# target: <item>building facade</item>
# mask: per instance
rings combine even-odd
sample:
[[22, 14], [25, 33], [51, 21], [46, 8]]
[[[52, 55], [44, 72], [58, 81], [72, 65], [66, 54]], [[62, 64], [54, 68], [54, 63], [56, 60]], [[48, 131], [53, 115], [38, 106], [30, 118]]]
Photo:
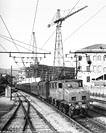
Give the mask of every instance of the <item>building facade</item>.
[[78, 79], [82, 79], [85, 86], [86, 85], [88, 86], [91, 85], [92, 80], [96, 80], [100, 79], [102, 80], [106, 80], [106, 75], [105, 77], [106, 71], [106, 45], [104, 44], [95, 44], [97, 45], [93, 45], [77, 51], [75, 53], [76, 57], [75, 55], [76, 65], [75, 64], [76, 69], [76, 76]]

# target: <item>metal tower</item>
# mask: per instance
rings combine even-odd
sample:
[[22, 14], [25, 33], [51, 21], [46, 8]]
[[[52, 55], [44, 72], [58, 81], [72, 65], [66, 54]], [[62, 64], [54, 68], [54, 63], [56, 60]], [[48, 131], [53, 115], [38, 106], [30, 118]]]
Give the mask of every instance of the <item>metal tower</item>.
[[[58, 73], [57, 71], [56, 75], [58, 78], [60, 74], [63, 76], [65, 76], [65, 72], [64, 69], [65, 65], [64, 60], [63, 45], [62, 38], [62, 34], [61, 30], [62, 22], [66, 20], [64, 19], [66, 19], [71, 16], [80, 11], [86, 8], [87, 6], [84, 7], [72, 13], [67, 13], [69, 14], [64, 17], [61, 17], [60, 14], [60, 9], [57, 10], [56, 16], [54, 20], [53, 20], [51, 24], [48, 24], [48, 27], [50, 27], [54, 24], [58, 24], [56, 26], [56, 32], [55, 45], [54, 54], [53, 69], [53, 78], [55, 78], [55, 67], [58, 67]], [[59, 68], [62, 67], [64, 68], [60, 70]]]

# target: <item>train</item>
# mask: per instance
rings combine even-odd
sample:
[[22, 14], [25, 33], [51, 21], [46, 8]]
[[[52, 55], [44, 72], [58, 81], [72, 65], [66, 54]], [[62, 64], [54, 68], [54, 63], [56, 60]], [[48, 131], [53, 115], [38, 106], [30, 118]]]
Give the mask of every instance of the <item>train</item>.
[[90, 96], [89, 92], [84, 89], [83, 85], [83, 81], [79, 79], [65, 79], [61, 80], [57, 80], [47, 81], [42, 81], [30, 83], [17, 83], [15, 87], [17, 89], [24, 91], [28, 93], [31, 93], [46, 101], [54, 106], [63, 112], [71, 117], [72, 117], [76, 115], [87, 115], [88, 111], [90, 107]]

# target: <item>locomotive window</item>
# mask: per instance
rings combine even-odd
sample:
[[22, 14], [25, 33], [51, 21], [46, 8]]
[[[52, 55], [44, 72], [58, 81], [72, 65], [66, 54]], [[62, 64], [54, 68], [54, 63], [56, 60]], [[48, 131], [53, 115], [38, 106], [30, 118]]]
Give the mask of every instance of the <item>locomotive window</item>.
[[54, 88], [54, 83], [52, 83], [52, 88]]
[[55, 88], [57, 88], [57, 83], [55, 81]]
[[76, 97], [72, 97], [72, 101], [76, 101]]
[[82, 96], [82, 100], [86, 100], [86, 96]]
[[52, 87], [50, 83], [49, 87], [50, 85], [50, 89]]
[[79, 87], [82, 87], [83, 86], [81, 81], [80, 83], [79, 81]]
[[62, 88], [62, 83], [58, 83], [58, 87], [61, 88]]

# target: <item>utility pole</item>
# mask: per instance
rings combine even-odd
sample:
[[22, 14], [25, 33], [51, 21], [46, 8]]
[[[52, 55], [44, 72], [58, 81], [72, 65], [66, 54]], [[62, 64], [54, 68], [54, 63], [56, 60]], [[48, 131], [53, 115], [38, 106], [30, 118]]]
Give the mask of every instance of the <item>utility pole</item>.
[[10, 94], [11, 92], [10, 96], [10, 100], [12, 100], [12, 64], [11, 66], [11, 90]]
[[75, 76], [77, 80], [77, 78], [78, 69], [77, 66], [77, 55], [75, 54], [76, 61], [76, 65]]

